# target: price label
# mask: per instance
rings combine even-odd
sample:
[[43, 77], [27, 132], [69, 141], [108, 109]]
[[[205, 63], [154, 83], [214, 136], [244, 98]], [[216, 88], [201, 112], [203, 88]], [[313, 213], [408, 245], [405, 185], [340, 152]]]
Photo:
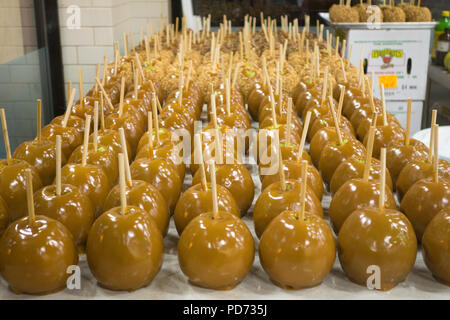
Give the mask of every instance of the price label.
[[384, 85], [384, 88], [387, 89], [396, 89], [397, 87], [397, 82], [398, 76], [396, 75], [380, 75], [379, 78], [379, 86], [381, 89], [381, 85]]

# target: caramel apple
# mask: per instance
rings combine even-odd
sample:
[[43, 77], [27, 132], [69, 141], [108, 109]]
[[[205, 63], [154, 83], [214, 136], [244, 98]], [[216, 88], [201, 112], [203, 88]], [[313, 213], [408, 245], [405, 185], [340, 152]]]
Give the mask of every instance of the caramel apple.
[[[253, 217], [256, 234], [260, 238], [264, 231], [271, 221], [282, 212], [286, 210], [296, 210], [300, 207], [302, 202], [300, 196], [301, 183], [297, 180], [286, 180], [283, 185], [283, 181], [275, 182], [264, 189], [256, 201], [253, 211]], [[321, 206], [320, 201], [315, 194], [313, 190], [308, 187], [306, 191], [306, 211], [323, 218], [323, 210]]]
[[6, 229], [9, 223], [9, 217], [8, 213], [7, 206], [6, 202], [0, 196], [0, 237]]
[[425, 230], [422, 240], [422, 244], [424, 260], [428, 268], [432, 273], [436, 280], [450, 287], [450, 250], [449, 252], [450, 244], [450, 208], [448, 207], [442, 210], [437, 214], [434, 217], [429, 223]]
[[[55, 166], [55, 146], [52, 142], [42, 139], [41, 128], [41, 100], [38, 100], [37, 125], [37, 138], [31, 141], [27, 141], [18, 146], [13, 154], [13, 158], [24, 160], [30, 164], [38, 173], [44, 186], [45, 185], [49, 185], [54, 180]], [[62, 160], [64, 165], [66, 161], [65, 156]]]
[[413, 267], [415, 262], [417, 251], [417, 240], [410, 222], [401, 212], [393, 209], [381, 209], [369, 207], [355, 211], [347, 218], [339, 232], [337, 245], [340, 264], [350, 280], [362, 286], [366, 287], [371, 276], [369, 266], [378, 266], [381, 278], [379, 288], [375, 284], [374, 288], [383, 291], [390, 290], [405, 279]]
[[325, 147], [321, 153], [318, 167], [323, 179], [325, 183], [329, 184], [334, 173], [337, 167], [344, 161], [353, 156], [359, 157], [363, 157], [366, 152], [365, 148], [358, 140], [354, 139], [347, 139], [341, 137], [341, 139], [338, 139], [338, 143], [329, 144]]
[[[351, 179], [344, 183], [337, 191], [334, 195], [331, 201], [328, 212], [335, 232], [338, 233], [346, 219], [351, 215], [353, 211], [366, 207], [373, 207], [377, 205], [381, 193], [385, 194], [384, 198], [383, 206], [388, 209], [396, 209], [396, 203], [392, 191], [386, 187], [385, 178], [380, 176], [380, 180], [378, 181], [369, 180], [369, 176], [371, 164], [371, 151], [370, 149], [366, 157], [366, 163], [364, 169], [363, 177], [359, 179]], [[387, 190], [381, 190], [381, 179], [384, 183], [383, 186]], [[382, 169], [382, 173], [386, 175], [386, 170]]]
[[433, 173], [432, 177], [423, 179], [416, 182], [406, 193], [402, 199], [400, 206], [400, 210], [406, 215], [411, 222], [413, 226], [419, 241], [421, 240], [426, 227], [435, 215], [441, 210], [447, 208], [450, 202], [450, 183], [448, 180], [439, 178], [438, 167], [438, 125], [433, 125], [432, 130], [434, 137]]
[[429, 151], [427, 147], [421, 142], [417, 140], [410, 138], [411, 124], [411, 107], [412, 101], [410, 97], [407, 106], [407, 120], [406, 137], [404, 141], [394, 141], [388, 144], [387, 151], [387, 167], [393, 178], [394, 184], [403, 167], [409, 162], [419, 160], [427, 160]]
[[164, 197], [171, 213], [174, 209], [181, 192], [182, 185], [182, 181], [173, 165], [166, 160], [162, 159], [153, 159], [141, 158], [135, 160], [130, 166], [131, 175], [133, 180], [143, 180], [155, 187]]
[[87, 149], [89, 134], [89, 129], [90, 117], [88, 114], [86, 121], [86, 126], [84, 136], [84, 144], [82, 160], [80, 164], [72, 163], [67, 164], [62, 168], [61, 175], [61, 182], [64, 184], [69, 184], [78, 187], [81, 193], [89, 197], [93, 206], [96, 217], [101, 213], [103, 203], [111, 187], [111, 184], [106, 173], [103, 168], [97, 165], [87, 164]]
[[[216, 180], [219, 185], [223, 186], [230, 191], [238, 206], [240, 211], [240, 216], [245, 216], [253, 201], [255, 187], [250, 173], [244, 164], [225, 164], [216, 166]], [[192, 180], [193, 185], [201, 182], [201, 173], [198, 169]], [[207, 181], [210, 181], [209, 177], [210, 177], [209, 167], [206, 167], [206, 173]], [[203, 212], [212, 211], [210, 209]], [[219, 209], [225, 211], [225, 210]]]
[[[338, 237], [338, 254], [340, 263], [344, 271], [351, 281], [363, 286], [369, 286], [374, 289], [385, 291], [390, 290], [405, 279], [414, 265], [417, 253], [417, 239], [412, 226], [404, 214], [396, 210], [385, 208], [384, 190], [388, 190], [385, 186], [385, 178], [386, 158], [385, 149], [383, 149], [381, 156], [382, 167], [381, 182], [378, 207], [367, 207], [356, 210], [346, 219], [341, 228]], [[373, 281], [373, 272], [377, 270], [371, 266], [378, 266], [378, 280]]]
[[164, 246], [162, 235], [155, 222], [147, 212], [135, 206], [127, 206], [125, 190], [124, 155], [120, 154], [119, 162], [121, 191], [120, 193], [121, 205], [103, 213], [94, 223], [89, 233], [86, 248], [86, 255], [90, 270], [101, 286], [111, 290], [117, 290], [132, 291], [148, 285], [160, 270], [162, 263]]
[[[330, 271], [335, 261], [336, 252], [333, 234], [329, 226], [323, 219], [305, 211], [305, 197], [299, 211], [284, 211], [274, 218], [262, 235], [259, 246], [259, 254], [261, 265], [275, 284], [285, 289], [298, 289], [312, 287], [320, 284]], [[307, 188], [306, 168], [308, 164], [303, 160], [303, 175], [302, 196], [304, 196]]]
[[55, 184], [47, 186], [37, 191], [34, 195], [34, 204], [36, 213], [39, 215], [47, 216], [60, 222], [66, 226], [72, 234], [75, 243], [81, 251], [83, 251], [89, 230], [94, 220], [94, 210], [90, 200], [87, 196], [81, 193], [77, 187], [67, 184], [61, 185], [61, 159], [62, 155], [61, 146], [61, 137], [57, 135], [56, 142], [56, 175]]
[[[131, 180], [131, 182], [127, 182], [126, 185], [125, 190], [127, 202], [130, 206], [134, 206], [139, 208], [151, 216], [163, 236], [167, 234], [170, 216], [167, 204], [162, 194], [157, 189], [147, 182], [140, 180]], [[118, 184], [112, 188], [105, 200], [103, 207], [103, 211], [105, 212], [120, 205], [120, 185]]]
[[61, 222], [45, 216], [35, 216], [33, 201], [32, 176], [31, 170], [29, 168], [26, 173], [27, 179], [27, 201], [22, 198], [23, 202], [28, 203], [28, 216], [13, 222], [6, 230], [0, 240], [0, 273], [15, 293], [34, 294], [46, 294], [55, 292], [65, 288], [67, 279], [70, 275], [67, 271], [69, 266], [78, 265], [78, 253], [71, 233]]
[[[67, 127], [75, 128], [81, 135], [82, 133], [83, 135], [85, 126], [84, 119], [74, 115], [70, 115], [67, 121]], [[56, 117], [52, 119], [50, 123], [53, 124], [61, 126], [63, 125], [64, 118], [64, 114]]]
[[[334, 143], [338, 143], [338, 138], [335, 127], [325, 127], [327, 128], [320, 129], [313, 137], [310, 141], [310, 149], [309, 147], [312, 163], [317, 167], [318, 167], [321, 154], [324, 148], [329, 144]], [[341, 130], [341, 134], [344, 139], [350, 139], [355, 138], [351, 134], [346, 131]]]
[[259, 116], [258, 114], [259, 108], [261, 104], [261, 101], [266, 97], [266, 93], [264, 87], [264, 86], [259, 83], [255, 83], [253, 90], [250, 93], [247, 100], [248, 110], [253, 120], [257, 121]]
[[73, 89], [71, 93], [69, 98], [69, 102], [65, 113], [61, 125], [57, 124], [50, 124], [44, 127], [41, 132], [41, 136], [43, 140], [48, 140], [54, 143], [57, 135], [60, 135], [62, 139], [62, 149], [65, 157], [69, 158], [73, 150], [82, 143], [83, 133], [76, 128], [68, 126], [68, 122], [71, 114], [73, 101], [75, 93], [75, 89]]
[[[212, 200], [211, 193], [212, 191], [210, 183], [203, 187], [202, 183], [198, 183], [187, 189], [180, 197], [175, 208], [174, 215], [174, 219], [178, 234], [181, 235], [183, 231], [190, 222], [202, 213], [206, 213], [212, 211]], [[219, 210], [229, 213], [240, 218], [240, 211], [235, 199], [228, 189], [218, 184], [217, 187], [217, 198]]]
[[[188, 278], [191, 283], [197, 286], [211, 289], [222, 290], [232, 289], [241, 282], [250, 270], [253, 263], [255, 247], [253, 238], [249, 229], [241, 219], [228, 212], [218, 210], [218, 206], [215, 176], [212, 173], [211, 180], [213, 211], [201, 214], [192, 220], [184, 229], [178, 242], [178, 258], [181, 270]], [[212, 162], [210, 172], [215, 172], [214, 163]]]

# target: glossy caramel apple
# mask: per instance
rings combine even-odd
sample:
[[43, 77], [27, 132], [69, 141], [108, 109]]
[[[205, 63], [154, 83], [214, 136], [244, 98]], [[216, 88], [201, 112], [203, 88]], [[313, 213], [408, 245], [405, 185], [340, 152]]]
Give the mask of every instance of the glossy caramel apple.
[[[373, 152], [373, 157], [378, 158], [380, 157], [380, 152], [381, 148], [385, 148], [393, 141], [399, 140], [404, 141], [405, 139], [405, 131], [401, 128], [394, 127], [387, 125], [389, 126], [377, 126], [375, 129], [374, 143]], [[368, 136], [367, 134], [364, 140], [364, 145], [367, 146]]]
[[[131, 186], [127, 185], [125, 190], [127, 203], [129, 205], [138, 207], [143, 210], [152, 217], [163, 237], [167, 234], [170, 216], [168, 206], [162, 194], [153, 186], [147, 182], [140, 180], [131, 180]], [[115, 185], [108, 194], [103, 205], [103, 213], [115, 207], [120, 206], [120, 185]]]
[[140, 139], [144, 133], [146, 129], [144, 125], [135, 120], [134, 116], [125, 113], [121, 116], [117, 113], [111, 113], [105, 120], [105, 127], [108, 129], [118, 130], [119, 128], [123, 128], [127, 142], [129, 143], [131, 148], [132, 154], [134, 154]]
[[420, 241], [428, 224], [439, 211], [448, 207], [450, 203], [450, 182], [444, 179], [440, 179], [436, 182], [433, 178], [426, 178], [416, 182], [406, 193], [403, 198], [400, 205], [400, 209], [408, 218], [414, 227], [417, 236]]
[[343, 270], [350, 280], [362, 286], [367, 286], [374, 271], [370, 266], [375, 266], [379, 268], [380, 284], [378, 290], [386, 291], [391, 289], [404, 280], [414, 266], [417, 252], [417, 240], [412, 225], [401, 212], [390, 209], [381, 210], [367, 207], [355, 211], [347, 218], [338, 235], [338, 257]]
[[[107, 129], [103, 130], [99, 130], [98, 132], [97, 143], [100, 145], [106, 146], [110, 149], [117, 155], [122, 152], [122, 147], [120, 139], [120, 135], [118, 131], [110, 129]], [[126, 145], [128, 157], [129, 162], [130, 161], [132, 156], [131, 151], [131, 149], [129, 144], [126, 140]], [[94, 137], [92, 133], [89, 138], [89, 142], [92, 143], [94, 142]]]
[[81, 164], [66, 164], [61, 170], [61, 184], [69, 184], [78, 187], [81, 193], [89, 197], [95, 213], [95, 217], [98, 217], [101, 213], [103, 203], [111, 188], [111, 184], [104, 170], [100, 167], [95, 165], [87, 164], [84, 166]]
[[42, 187], [42, 183], [38, 174], [33, 167], [24, 160], [13, 159], [10, 165], [6, 159], [2, 159], [0, 162], [0, 195], [6, 203], [10, 223], [26, 215], [27, 215], [26, 188], [26, 170], [31, 169], [32, 174], [33, 190], [37, 190]]
[[[312, 163], [317, 167], [318, 167], [320, 159], [321, 154], [324, 148], [329, 144], [338, 142], [338, 139], [336, 131], [334, 127], [325, 127], [327, 128], [320, 129], [313, 137], [310, 142], [310, 152]], [[345, 139], [355, 138], [346, 131], [341, 131], [342, 137]]]
[[43, 216], [36, 216], [34, 223], [30, 226], [28, 217], [22, 218], [12, 223], [4, 233], [0, 240], [0, 273], [15, 293], [34, 294], [38, 295], [52, 293], [66, 288], [66, 280], [71, 275], [67, 271], [69, 266], [77, 265], [78, 261], [78, 253], [71, 232], [60, 222], [51, 218]]
[[[116, 155], [111, 149], [106, 146], [101, 145], [97, 145], [97, 149], [95, 151], [93, 143], [88, 143], [88, 151], [86, 160], [88, 164], [96, 165], [100, 167], [104, 170], [107, 175], [110, 182], [115, 183], [118, 177], [118, 164]], [[74, 163], [79, 164], [82, 162], [83, 150], [83, 145], [81, 145], [75, 149], [69, 158], [68, 163]]]
[[334, 173], [338, 166], [343, 162], [349, 158], [354, 156], [359, 157], [363, 157], [366, 152], [365, 148], [358, 140], [354, 139], [349, 139], [343, 138], [343, 142], [341, 145], [339, 142], [335, 143], [331, 143], [324, 147], [321, 153], [318, 168], [320, 172], [325, 183], [329, 184]]
[[[51, 184], [55, 176], [56, 154], [55, 144], [53, 142], [46, 140], [39, 141], [35, 139], [31, 141], [27, 141], [18, 146], [13, 154], [13, 158], [24, 160], [30, 164], [35, 169], [39, 175], [43, 185], [47, 185]], [[66, 158], [63, 153], [61, 160], [63, 166], [66, 162]]]
[[89, 233], [86, 249], [86, 255], [90, 270], [101, 286], [111, 290], [119, 290], [132, 291], [148, 285], [160, 270], [162, 263], [164, 246], [162, 236], [156, 224], [148, 213], [138, 207], [128, 206], [123, 215], [119, 206], [102, 214], [94, 223]]
[[49, 185], [35, 192], [34, 199], [35, 211], [37, 215], [47, 216], [60, 222], [69, 229], [72, 235], [76, 245], [81, 248], [84, 247], [88, 233], [94, 220], [94, 210], [89, 198], [80, 192], [77, 187], [67, 184], [61, 185], [61, 195], [56, 195], [56, 185]]
[[164, 197], [171, 213], [173, 212], [181, 192], [183, 182], [180, 178], [175, 168], [168, 161], [161, 159], [156, 159], [152, 160], [144, 158], [136, 159], [130, 166], [131, 175], [133, 180], [142, 180], [147, 182], [156, 188]]
[[[347, 218], [351, 215], [353, 211], [366, 207], [377, 207], [380, 194], [380, 185], [379, 181], [372, 181], [370, 180], [366, 182], [362, 179], [351, 179], [342, 185], [334, 195], [331, 201], [330, 206], [328, 211], [333, 228], [337, 234]], [[392, 191], [386, 187], [385, 194], [385, 207], [388, 209], [396, 209], [396, 203]]]
[[[432, 162], [428, 161], [414, 161], [409, 163], [404, 166], [399, 175], [396, 184], [396, 190], [398, 195], [401, 200], [404, 195], [417, 181], [427, 178], [432, 177], [433, 173], [433, 166]], [[440, 179], [445, 179], [450, 182], [450, 163], [444, 160], [439, 160], [438, 167], [438, 174]]]
[[440, 282], [450, 287], [450, 207], [442, 210], [437, 214], [434, 217], [429, 223], [425, 230], [422, 240], [423, 255], [425, 263], [436, 279]]
[[6, 203], [3, 199], [4, 198], [0, 197], [0, 237], [6, 229], [9, 224], [9, 216]]
[[266, 97], [266, 91], [261, 84], [257, 83], [256, 83], [254, 88], [250, 93], [247, 99], [248, 110], [253, 120], [257, 121], [258, 119], [259, 113], [258, 115], [260, 105], [261, 105], [262, 100]]
[[298, 211], [284, 211], [274, 218], [262, 235], [259, 246], [259, 254], [261, 265], [274, 283], [284, 289], [299, 289], [313, 287], [319, 285], [324, 279], [330, 271], [334, 263], [336, 255], [336, 251], [333, 233], [325, 220], [313, 214], [305, 213], [303, 219], [299, 217]]
[[[319, 200], [322, 200], [324, 190], [323, 181], [318, 170], [312, 165], [308, 165], [307, 170], [307, 184], [314, 192]], [[284, 169], [286, 179], [295, 180], [301, 181], [301, 161], [293, 160], [283, 160], [283, 171]], [[263, 190], [270, 185], [275, 182], [280, 181], [280, 173], [274, 173], [276, 174], [262, 176], [261, 190]]]
[[[75, 128], [81, 134], [85, 133], [84, 132], [85, 126], [85, 121], [84, 119], [74, 115], [70, 115], [68, 118], [67, 123], [67, 127]], [[57, 125], [62, 126], [63, 121], [64, 119], [64, 115], [62, 115], [56, 117], [52, 119], [50, 123], [53, 124]]]
[[[158, 133], [160, 141], [160, 145], [167, 145], [172, 143], [172, 133], [168, 130], [164, 128], [160, 128]], [[141, 151], [142, 148], [148, 146], [150, 140], [149, 139], [149, 132], [147, 131], [141, 138], [140, 140], [137, 148], [137, 152]], [[157, 145], [156, 140], [156, 129], [153, 129], [152, 133], [152, 140], [155, 145]]]
[[[311, 140], [318, 131], [323, 128], [330, 127], [334, 127], [334, 120], [331, 114], [329, 113], [328, 113], [324, 115], [317, 118], [312, 122], [311, 126], [308, 131], [308, 139]], [[354, 136], [355, 134], [354, 130], [348, 119], [342, 116], [340, 118], [339, 125], [341, 132], [343, 131], [347, 131], [350, 135]]]
[[[283, 190], [281, 181], [275, 182], [264, 189], [256, 201], [253, 211], [253, 219], [257, 236], [261, 237], [264, 231], [272, 220], [282, 212], [288, 210], [297, 210], [301, 207], [302, 200], [300, 196], [301, 183], [296, 180], [286, 180], [286, 189]], [[323, 218], [323, 210], [320, 201], [315, 194], [313, 190], [308, 187], [306, 191], [306, 211]]]
[[73, 150], [82, 143], [83, 136], [81, 132], [74, 128], [70, 127], [64, 127], [59, 125], [53, 124], [49, 124], [43, 128], [41, 133], [42, 135], [42, 139], [45, 139], [55, 143], [57, 135], [60, 135], [62, 139], [62, 151], [65, 157], [69, 158]]
[[410, 162], [415, 161], [427, 161], [429, 153], [429, 149], [421, 142], [415, 139], [410, 139], [410, 142], [408, 146], [405, 145], [405, 141], [394, 141], [389, 144], [388, 145], [386, 153], [386, 164], [394, 182], [395, 183], [399, 174], [405, 165]]
[[244, 222], [239, 218], [227, 212], [219, 211], [217, 215], [211, 212], [202, 214], [191, 221], [186, 227], [180, 237], [178, 244], [178, 258], [181, 270], [188, 278], [191, 283], [197, 286], [218, 290], [226, 290], [231, 289], [238, 285], [250, 271], [253, 263], [255, 251], [254, 241], [250, 231]]
[[[253, 201], [255, 187], [250, 173], [244, 164], [225, 164], [216, 166], [216, 181], [218, 185], [222, 185], [229, 190], [236, 202], [240, 210], [241, 216], [245, 216]], [[197, 170], [192, 180], [192, 186], [201, 182], [201, 170]], [[210, 180], [210, 166], [205, 167], [206, 178], [209, 183]], [[213, 210], [211, 209], [207, 211]]]
[[[204, 190], [202, 185], [200, 183], [194, 185], [186, 190], [181, 196], [178, 201], [174, 213], [174, 221], [179, 235], [181, 235], [183, 231], [190, 222], [191, 221], [201, 214], [206, 213], [211, 211], [213, 207], [211, 191], [211, 186], [208, 182], [207, 191]], [[220, 211], [227, 212], [235, 216], [240, 218], [240, 210], [234, 198], [228, 189], [217, 183], [217, 195], [218, 207]]]
[[[330, 184], [330, 189], [331, 193], [335, 194], [344, 183], [350, 180], [353, 179], [363, 178], [364, 170], [366, 162], [366, 158], [356, 157], [350, 157], [345, 161], [340, 164], [336, 169], [332, 177]], [[381, 173], [381, 165], [379, 159], [371, 158], [371, 164], [368, 179], [372, 181], [379, 181]], [[390, 175], [388, 170], [386, 170], [386, 186], [393, 192], [393, 183]]]

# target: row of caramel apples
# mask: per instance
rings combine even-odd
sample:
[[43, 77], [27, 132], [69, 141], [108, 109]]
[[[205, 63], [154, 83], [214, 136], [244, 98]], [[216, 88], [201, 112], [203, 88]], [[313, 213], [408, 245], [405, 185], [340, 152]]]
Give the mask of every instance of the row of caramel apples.
[[[78, 263], [76, 245], [83, 246], [87, 237], [86, 251], [91, 271], [102, 286], [117, 290], [133, 290], [148, 285], [162, 265], [163, 240], [172, 211], [180, 240], [178, 245], [180, 266], [192, 283], [211, 288], [231, 288], [238, 284], [250, 270], [254, 255], [254, 243], [248, 228], [238, 217], [244, 215], [253, 201], [254, 185], [245, 164], [219, 165], [190, 164], [194, 184], [180, 197], [186, 167], [179, 162], [171, 132], [185, 128], [193, 137], [195, 120], [200, 119], [203, 103], [207, 102], [211, 122], [201, 136], [193, 153], [209, 149], [204, 140], [208, 128], [223, 132], [234, 129], [249, 129], [251, 123], [243, 101], [247, 101], [250, 113], [260, 126], [279, 133], [281, 169], [277, 174], [262, 176], [263, 190], [256, 202], [253, 217], [260, 244], [260, 261], [273, 281], [283, 287], [302, 288], [319, 284], [329, 272], [335, 259], [334, 237], [324, 219], [320, 202], [323, 192], [322, 177], [329, 188], [337, 168], [355, 158], [362, 164], [352, 175], [374, 186], [366, 192], [378, 195], [378, 208], [374, 200], [356, 199], [355, 211], [375, 207], [373, 220], [380, 232], [374, 235], [383, 238], [397, 232], [391, 245], [406, 255], [395, 254], [394, 250], [369, 254], [363, 242], [349, 254], [355, 260], [365, 256], [368, 264], [381, 264], [382, 272], [399, 271], [400, 276], [383, 279], [382, 289], [388, 289], [404, 279], [414, 263], [417, 247], [413, 229], [403, 214], [390, 210], [383, 200], [389, 198], [389, 175], [383, 173], [390, 160], [377, 163], [356, 136], [366, 144], [377, 158], [389, 141], [404, 140], [405, 147], [418, 145], [399, 127], [387, 140], [377, 139], [397, 121], [383, 108], [383, 103], [371, 96], [372, 88], [366, 78], [331, 48], [331, 36], [324, 41], [321, 27], [316, 40], [306, 27], [301, 34], [285, 21], [278, 32], [273, 21], [264, 20], [261, 33], [251, 29], [246, 18], [244, 30], [233, 34], [225, 22], [217, 33], [206, 31], [195, 34], [183, 28], [181, 34], [168, 27], [129, 52], [126, 44], [125, 56], [121, 58], [116, 47], [115, 61], [104, 69], [102, 80], [84, 96], [81, 84], [81, 98], [72, 108], [73, 92], [65, 116], [52, 120], [25, 149], [32, 149], [46, 140], [50, 177], [38, 169], [42, 162], [30, 156], [28, 164], [12, 156], [7, 147], [6, 169], [17, 163], [13, 177], [20, 177], [19, 189], [3, 193], [8, 226], [0, 242], [0, 272], [16, 292], [46, 293], [61, 289], [65, 284], [67, 266]], [[438, 263], [445, 253], [439, 233], [430, 231], [430, 254], [427, 264], [437, 278], [448, 282], [445, 270]], [[444, 207], [448, 207], [448, 169], [437, 170], [437, 157], [431, 158], [427, 152], [427, 160], [432, 159], [433, 182], [442, 185], [440, 197]], [[39, 210], [40, 192], [35, 192], [34, 203], [24, 193], [39, 189], [43, 177], [54, 183], [41, 198], [47, 204], [66, 197], [53, 207], [58, 222], [50, 218], [52, 209]], [[364, 284], [359, 276], [367, 269], [353, 260], [343, 261], [341, 251], [339, 257], [344, 270], [353, 281]], [[53, 260], [36, 254], [35, 247], [56, 245], [53, 237], [58, 237], [60, 247]], [[77, 241], [69, 221], [74, 220], [87, 222]], [[351, 251], [354, 240], [345, 242], [345, 233], [339, 232], [338, 245]], [[75, 193], [92, 207], [88, 205], [73, 204], [71, 195]], [[213, 140], [217, 150], [223, 150], [227, 137], [224, 133], [225, 140]], [[259, 48], [261, 59], [251, 43], [264, 47], [259, 39], [267, 40], [266, 49]], [[443, 212], [443, 223], [429, 224], [435, 228], [449, 228]], [[64, 167], [58, 166], [57, 155], [70, 159]], [[38, 237], [18, 237], [20, 229]], [[347, 183], [344, 176], [341, 188], [337, 187], [333, 201]], [[304, 149], [309, 134], [311, 157]], [[225, 149], [221, 157], [238, 158]], [[416, 158], [405, 150], [407, 164]], [[383, 125], [371, 126], [382, 114]], [[305, 121], [303, 125], [293, 111], [293, 106]], [[356, 236], [357, 227], [351, 227], [348, 236]], [[25, 279], [20, 270], [26, 270], [33, 277]], [[359, 134], [359, 127], [366, 122], [365, 132]], [[404, 263], [396, 270], [393, 260]], [[2, 120], [5, 136], [7, 141], [6, 121]], [[121, 183], [113, 187], [120, 172]], [[297, 254], [299, 245], [307, 254]], [[10, 203], [16, 217], [11, 219]], [[354, 112], [363, 113], [352, 120]], [[25, 215], [28, 209], [29, 217], [15, 220]], [[400, 236], [410, 241], [397, 241]], [[105, 160], [107, 152], [114, 156]]]

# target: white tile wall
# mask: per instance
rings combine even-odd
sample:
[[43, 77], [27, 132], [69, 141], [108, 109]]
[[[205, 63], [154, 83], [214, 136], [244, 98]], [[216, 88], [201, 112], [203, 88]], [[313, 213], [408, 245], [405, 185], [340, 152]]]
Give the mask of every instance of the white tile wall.
[[[83, 74], [84, 88], [86, 92], [92, 85], [95, 75], [96, 64], [102, 61], [105, 54], [111, 62], [113, 58], [112, 43], [116, 40], [122, 42], [124, 32], [133, 32], [135, 42], [139, 42], [139, 29], [149, 23], [154, 23], [156, 29], [160, 27], [160, 15], [168, 16], [169, 0], [58, 0], [60, 18], [62, 51], [67, 95], [67, 82], [72, 81], [73, 85], [78, 87], [78, 69], [82, 68]], [[81, 12], [81, 29], [68, 29], [65, 22], [69, 16], [65, 9], [71, 5], [79, 5]]]

